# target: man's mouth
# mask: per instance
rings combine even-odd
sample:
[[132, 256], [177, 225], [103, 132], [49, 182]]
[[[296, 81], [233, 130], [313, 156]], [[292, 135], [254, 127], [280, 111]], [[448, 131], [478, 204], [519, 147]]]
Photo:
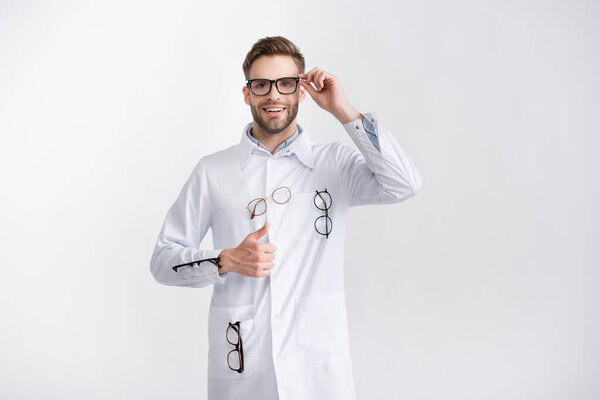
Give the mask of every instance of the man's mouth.
[[267, 115], [272, 116], [278, 116], [282, 114], [286, 109], [286, 107], [278, 106], [271, 106], [267, 107], [263, 107], [262, 109]]

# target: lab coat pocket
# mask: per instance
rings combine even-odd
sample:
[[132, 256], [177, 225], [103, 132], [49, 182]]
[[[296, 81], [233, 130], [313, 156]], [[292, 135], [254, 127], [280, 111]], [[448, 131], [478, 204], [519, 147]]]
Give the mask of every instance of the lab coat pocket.
[[[243, 379], [252, 376], [257, 367], [258, 357], [257, 341], [254, 316], [254, 304], [249, 305], [232, 307], [216, 307], [211, 305], [209, 312], [208, 335], [209, 340], [208, 363], [208, 373], [211, 378], [233, 379]], [[234, 323], [240, 320], [240, 333], [242, 344], [244, 371], [240, 373], [234, 370], [230, 369], [227, 361], [228, 353], [236, 348], [228, 342], [226, 336], [226, 332], [230, 322]]]
[[317, 238], [321, 235], [315, 230], [315, 222], [317, 218], [325, 214], [314, 205], [314, 198], [317, 193], [305, 192], [303, 193], [292, 193], [290, 201], [289, 215], [290, 219], [289, 224], [291, 237], [298, 242], [306, 242]]
[[298, 351], [306, 363], [313, 365], [322, 365], [335, 359], [349, 355], [349, 343], [345, 302], [343, 293], [333, 295], [319, 295], [303, 297], [296, 300], [296, 308], [298, 336]]

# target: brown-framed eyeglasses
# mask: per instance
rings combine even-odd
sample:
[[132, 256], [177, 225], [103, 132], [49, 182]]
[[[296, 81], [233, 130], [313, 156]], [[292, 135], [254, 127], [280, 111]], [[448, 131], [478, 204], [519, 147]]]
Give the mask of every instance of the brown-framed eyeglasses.
[[251, 215], [250, 219], [252, 219], [256, 216], [261, 215], [265, 213], [267, 209], [267, 199], [270, 198], [277, 204], [285, 204], [290, 200], [291, 196], [291, 191], [288, 186], [283, 186], [274, 190], [271, 195], [264, 198], [257, 198], [252, 200], [247, 206], [247, 208]]

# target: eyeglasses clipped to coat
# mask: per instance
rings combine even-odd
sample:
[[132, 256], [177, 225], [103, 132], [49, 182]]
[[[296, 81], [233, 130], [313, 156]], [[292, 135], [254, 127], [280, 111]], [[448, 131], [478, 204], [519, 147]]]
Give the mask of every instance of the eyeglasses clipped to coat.
[[[327, 237], [331, 233], [332, 227], [332, 221], [329, 216], [328, 212], [332, 204], [332, 197], [326, 188], [323, 190], [315, 190], [316, 193], [313, 199], [313, 205], [325, 213], [314, 221], [314, 228], [318, 233]], [[277, 204], [286, 204], [291, 198], [292, 194], [290, 188], [286, 186], [282, 186], [273, 190], [272, 194], [264, 198], [260, 197], [252, 200], [248, 203], [247, 208], [250, 214], [250, 219], [264, 214], [267, 209], [267, 201], [270, 199]]]

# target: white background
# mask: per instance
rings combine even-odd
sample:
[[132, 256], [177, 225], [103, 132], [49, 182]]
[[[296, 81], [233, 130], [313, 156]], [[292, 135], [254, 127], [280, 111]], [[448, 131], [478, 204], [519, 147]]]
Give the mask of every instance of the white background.
[[[212, 289], [177, 288], [156, 284], [149, 271], [149, 262], [163, 218], [200, 157], [237, 143], [251, 115], [242, 98], [242, 61], [254, 42], [264, 36], [283, 35], [297, 44], [307, 59], [307, 71], [317, 66], [338, 76], [348, 99], [362, 112], [377, 111], [381, 123], [394, 133], [423, 176], [424, 188], [416, 197], [399, 204], [351, 209], [345, 253], [349, 322], [357, 392], [360, 399], [596, 399], [600, 397], [599, 255], [599, 191], [600, 5], [597, 1], [518, 1], [224, 2], [207, 4], [196, 1], [41, 2], [1, 0], [0, 5], [0, 317], [0, 399], [204, 399], [206, 395], [207, 311]], [[300, 107], [299, 121], [315, 142], [350, 141], [340, 124], [308, 98]], [[210, 232], [202, 246], [212, 247]]]

